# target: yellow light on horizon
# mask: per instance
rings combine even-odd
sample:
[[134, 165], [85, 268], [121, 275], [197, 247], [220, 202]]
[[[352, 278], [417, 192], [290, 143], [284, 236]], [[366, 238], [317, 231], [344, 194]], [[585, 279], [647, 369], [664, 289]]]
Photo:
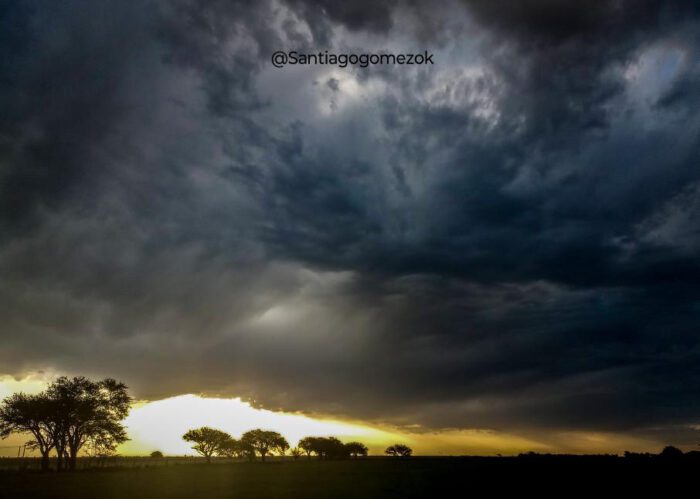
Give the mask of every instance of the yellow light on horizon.
[[[473, 429], [445, 429], [432, 432], [418, 426], [398, 428], [386, 425], [344, 421], [295, 413], [287, 413], [255, 408], [238, 398], [211, 398], [187, 394], [154, 401], [141, 401], [134, 404], [129, 415], [124, 421], [130, 440], [119, 447], [118, 452], [123, 455], [144, 455], [156, 450], [172, 455], [195, 455], [189, 443], [182, 440], [182, 435], [189, 429], [208, 426], [224, 430], [236, 438], [249, 429], [259, 428], [277, 431], [284, 435], [293, 447], [304, 436], [335, 436], [344, 441], [357, 440], [368, 446], [371, 454], [380, 456], [389, 444], [404, 443], [412, 447], [416, 455], [510, 455], [529, 451], [546, 452], [593, 453], [630, 451], [643, 452], [655, 452], [661, 447], [661, 442], [618, 433], [570, 431], [541, 431], [516, 434], [502, 431]], [[21, 378], [0, 374], [0, 400], [16, 392], [37, 393], [43, 390], [55, 375], [43, 373], [34, 373]], [[27, 440], [27, 435], [14, 434], [2, 441], [0, 456], [16, 456], [15, 446], [21, 447]], [[36, 455], [35, 451], [27, 451], [27, 455]]]
[[343, 440], [360, 440], [370, 447], [394, 441], [399, 436], [390, 432], [358, 424], [325, 419], [318, 419], [303, 415], [256, 409], [240, 399], [209, 398], [188, 394], [156, 401], [142, 402], [135, 404], [125, 422], [131, 440], [120, 447], [120, 454], [143, 454], [157, 449], [170, 455], [195, 455], [190, 444], [182, 440], [182, 435], [189, 429], [208, 426], [223, 430], [236, 437], [251, 429], [259, 428], [277, 431], [284, 435], [293, 447], [304, 436], [335, 436]]
[[38, 373], [28, 375], [22, 378], [18, 378], [7, 375], [0, 375], [0, 401], [16, 392], [22, 392], [32, 394], [38, 393], [45, 389], [47, 384], [47, 376], [42, 373]]

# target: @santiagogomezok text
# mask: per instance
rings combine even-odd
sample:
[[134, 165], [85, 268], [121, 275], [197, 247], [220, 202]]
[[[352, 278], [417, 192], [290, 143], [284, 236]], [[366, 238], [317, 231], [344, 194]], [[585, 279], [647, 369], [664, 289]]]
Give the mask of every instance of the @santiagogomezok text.
[[273, 53], [270, 60], [274, 66], [280, 68], [290, 65], [332, 65], [343, 68], [350, 66], [356, 66], [364, 68], [375, 65], [434, 65], [433, 54], [426, 51], [419, 53], [403, 53], [399, 54], [385, 53], [364, 53], [360, 54], [350, 53], [336, 53], [325, 51], [314, 53], [305, 53], [297, 51], [279, 51]]

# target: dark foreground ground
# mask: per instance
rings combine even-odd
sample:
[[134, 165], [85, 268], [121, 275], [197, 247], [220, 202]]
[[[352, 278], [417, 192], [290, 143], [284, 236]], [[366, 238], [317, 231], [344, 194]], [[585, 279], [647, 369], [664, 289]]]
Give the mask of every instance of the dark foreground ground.
[[373, 498], [500, 497], [504, 495], [567, 497], [620, 495], [628, 498], [630, 494], [651, 493], [663, 497], [696, 490], [700, 481], [700, 466], [697, 462], [652, 460], [633, 460], [621, 458], [452, 458], [368, 459], [353, 461], [320, 462], [307, 460], [263, 463], [193, 464], [123, 469], [85, 470], [64, 474], [8, 471], [0, 473], [0, 498], [136, 499], [143, 498], [196, 498], [201, 499], [236, 498]]

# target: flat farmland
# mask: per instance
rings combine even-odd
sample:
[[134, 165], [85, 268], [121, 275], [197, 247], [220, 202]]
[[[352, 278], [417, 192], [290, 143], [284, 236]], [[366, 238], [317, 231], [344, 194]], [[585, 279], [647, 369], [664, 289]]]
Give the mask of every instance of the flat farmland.
[[344, 461], [287, 461], [198, 464], [175, 464], [167, 466], [112, 467], [101, 469], [86, 469], [71, 473], [48, 473], [8, 471], [0, 473], [0, 497], [16, 498], [125, 499], [154, 498], [196, 498], [207, 499], [230, 498], [386, 498], [479, 497], [537, 493], [564, 497], [583, 492], [593, 495], [608, 493], [622, 494], [642, 490], [660, 490], [666, 493], [697, 476], [700, 469], [695, 462], [666, 463], [657, 460], [636, 462], [616, 457], [571, 457], [530, 460], [519, 458], [428, 458], [390, 459], [374, 458]]

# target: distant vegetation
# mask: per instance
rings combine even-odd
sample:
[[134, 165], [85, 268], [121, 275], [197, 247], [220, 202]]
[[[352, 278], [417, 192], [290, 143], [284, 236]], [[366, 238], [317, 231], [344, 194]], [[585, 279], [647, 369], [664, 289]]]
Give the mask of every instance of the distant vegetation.
[[[192, 448], [210, 462], [213, 456], [246, 458], [253, 460], [258, 455], [263, 462], [268, 455], [275, 455], [284, 456], [290, 447], [286, 439], [278, 432], [259, 429], [250, 430], [242, 435], [240, 439], [236, 439], [224, 431], [207, 427], [190, 430], [183, 435], [183, 439], [194, 444]], [[344, 443], [335, 437], [309, 437], [301, 438], [296, 448], [291, 449], [290, 455], [297, 460], [304, 453], [309, 459], [313, 454], [319, 459], [339, 459], [363, 457], [368, 455], [368, 449], [364, 444], [355, 441]]]
[[410, 457], [412, 454], [412, 449], [406, 445], [400, 444], [396, 444], [389, 447], [385, 450], [385, 453], [390, 456], [399, 457]]

